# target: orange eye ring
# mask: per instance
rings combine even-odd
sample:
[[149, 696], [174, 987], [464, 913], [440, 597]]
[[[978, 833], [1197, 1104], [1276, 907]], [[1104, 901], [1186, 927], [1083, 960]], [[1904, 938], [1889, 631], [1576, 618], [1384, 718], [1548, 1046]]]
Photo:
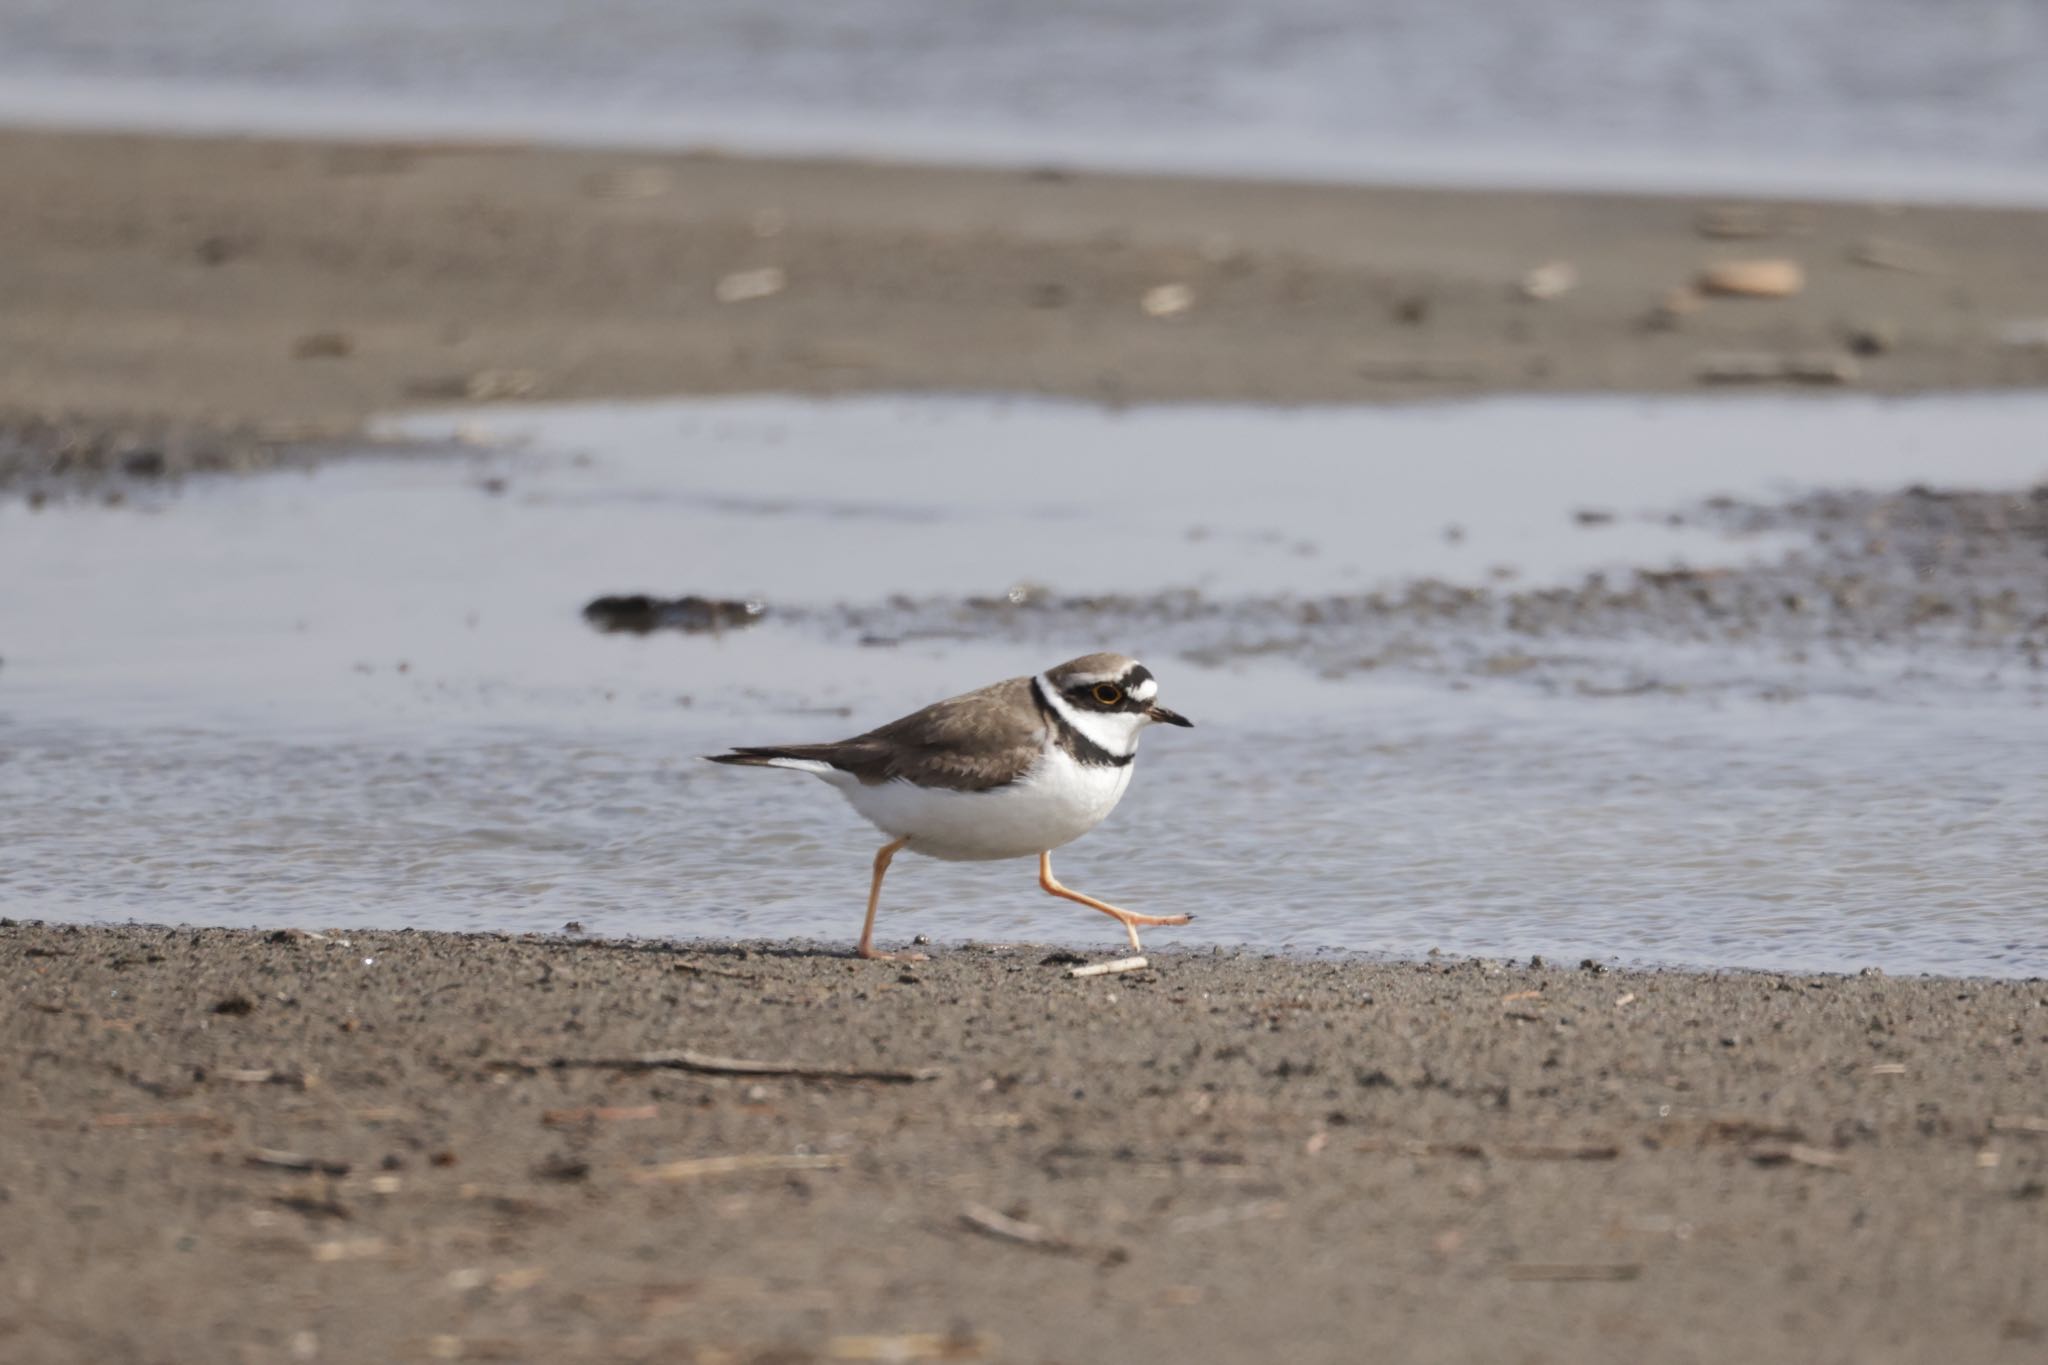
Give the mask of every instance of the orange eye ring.
[[1101, 705], [1108, 707], [1118, 705], [1123, 700], [1123, 692], [1115, 683], [1097, 683], [1092, 690], [1093, 697]]

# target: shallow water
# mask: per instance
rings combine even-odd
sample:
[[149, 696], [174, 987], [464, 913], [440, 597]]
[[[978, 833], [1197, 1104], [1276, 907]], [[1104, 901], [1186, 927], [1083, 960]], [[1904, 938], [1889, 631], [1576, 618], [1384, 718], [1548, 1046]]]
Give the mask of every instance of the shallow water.
[[833, 152], [1432, 182], [1585, 185], [2048, 199], [2042, 152], [2048, 145], [2048, 9], [2027, 0], [1666, 0], [1549, 0], [1512, 6], [1429, 6], [1398, 0], [1118, 0], [1078, 7], [996, 0], [865, 0], [826, 7], [783, 0], [340, 0], [0, 0], [0, 116], [105, 125], [392, 135], [470, 133], [665, 145], [704, 140], [749, 150]]
[[[2019, 737], [2042, 730], [2040, 685], [1999, 680], [1966, 654], [1894, 668], [1759, 656], [1740, 665], [1765, 685], [1619, 697], [1391, 670], [1361, 674], [1224, 651], [1188, 621], [1044, 609], [1021, 638], [1000, 613], [954, 608], [945, 632], [862, 639], [892, 593], [955, 600], [1031, 581], [1076, 594], [1181, 590], [1256, 615], [1270, 592], [1358, 591], [1412, 579], [1566, 581], [1597, 567], [1730, 563], [1784, 553], [1785, 538], [1738, 540], [1662, 517], [1714, 494], [1761, 496], [1818, 483], [2024, 485], [2048, 475], [2047, 401], [2019, 398], [1910, 401], [1517, 400], [1410, 410], [1132, 410], [990, 400], [729, 401], [423, 417], [401, 425], [415, 436], [489, 423], [517, 449], [440, 458], [366, 459], [253, 478], [198, 481], [124, 504], [1, 505], [0, 744], [0, 914], [98, 920], [552, 929], [573, 918], [599, 934], [852, 936], [875, 838], [829, 790], [797, 774], [729, 771], [694, 758], [727, 743], [834, 738], [940, 696], [1106, 644], [1144, 654], [1199, 729], [1155, 734], [1123, 808], [1058, 860], [1068, 884], [1135, 907], [1199, 914], [1153, 942], [1604, 957], [1696, 964], [2034, 974], [2048, 969], [2048, 906], [2038, 853], [2048, 832], [2048, 772]], [[892, 876], [882, 934], [1117, 943], [1108, 921], [1039, 895], [1028, 864], [947, 865], [906, 858]], [[766, 623], [720, 636], [601, 636], [578, 618], [593, 595], [641, 590], [762, 596]], [[1731, 668], [1727, 653], [1622, 639], [1601, 645], [1683, 680]]]

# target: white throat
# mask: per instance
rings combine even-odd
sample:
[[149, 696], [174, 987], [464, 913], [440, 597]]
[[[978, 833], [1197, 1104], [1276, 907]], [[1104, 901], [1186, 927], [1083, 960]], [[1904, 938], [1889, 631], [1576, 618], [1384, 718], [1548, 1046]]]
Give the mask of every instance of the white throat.
[[1039, 691], [1056, 713], [1083, 737], [1116, 757], [1129, 757], [1137, 752], [1140, 734], [1150, 721], [1143, 713], [1082, 711], [1074, 707], [1043, 673], [1034, 678]]

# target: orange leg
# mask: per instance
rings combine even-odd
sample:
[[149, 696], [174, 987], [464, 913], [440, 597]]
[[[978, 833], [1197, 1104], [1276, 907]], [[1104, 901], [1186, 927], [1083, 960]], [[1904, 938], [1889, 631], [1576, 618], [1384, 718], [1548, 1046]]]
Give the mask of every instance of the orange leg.
[[[900, 955], [875, 951], [872, 945], [872, 933], [878, 907], [882, 882], [894, 856], [910, 841], [907, 835], [883, 846], [874, 857], [873, 876], [863, 929], [856, 951], [862, 959], [897, 960]], [[923, 954], [902, 955], [909, 960], [923, 960]]]
[[1064, 887], [1052, 874], [1049, 851], [1041, 853], [1039, 878], [1042, 889], [1049, 894], [1084, 905], [1116, 918], [1126, 929], [1132, 950], [1142, 950], [1137, 930], [1138, 926], [1173, 926], [1188, 924], [1194, 916], [1185, 913], [1167, 916], [1148, 915], [1127, 911]]

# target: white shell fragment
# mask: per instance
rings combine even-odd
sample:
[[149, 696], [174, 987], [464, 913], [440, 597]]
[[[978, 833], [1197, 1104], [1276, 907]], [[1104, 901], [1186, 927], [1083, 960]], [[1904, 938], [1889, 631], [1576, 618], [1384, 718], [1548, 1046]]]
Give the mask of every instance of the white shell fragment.
[[1141, 955], [1070, 968], [1066, 975], [1070, 978], [1081, 978], [1124, 973], [1143, 969], [1149, 965], [1148, 959]]
[[1697, 277], [1698, 288], [1705, 293], [1760, 298], [1790, 297], [1802, 291], [1805, 284], [1804, 270], [1800, 263], [1788, 258], [1758, 258], [1709, 264], [1701, 269]]
[[1155, 286], [1145, 292], [1140, 301], [1141, 310], [1148, 316], [1155, 318], [1166, 318], [1185, 313], [1193, 307], [1196, 298], [1194, 288], [1184, 283], [1174, 282]]
[[780, 268], [773, 266], [730, 273], [719, 280], [715, 288], [715, 297], [719, 302], [729, 304], [771, 297], [783, 291], [787, 283], [786, 273]]
[[1521, 279], [1519, 289], [1523, 297], [1537, 301], [1545, 301], [1557, 298], [1574, 289], [1579, 284], [1579, 272], [1573, 263], [1566, 261], [1552, 261], [1531, 269]]

